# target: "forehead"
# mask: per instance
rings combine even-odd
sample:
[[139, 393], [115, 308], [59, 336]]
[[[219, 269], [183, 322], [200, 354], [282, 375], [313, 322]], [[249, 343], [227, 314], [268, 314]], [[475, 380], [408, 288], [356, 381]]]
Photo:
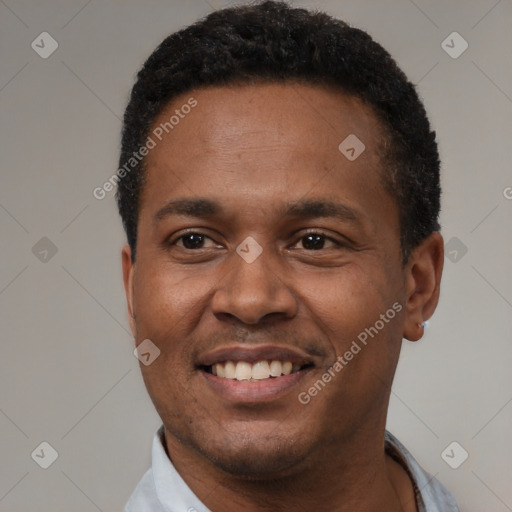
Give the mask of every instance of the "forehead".
[[266, 83], [254, 85], [239, 85], [227, 87], [211, 87], [193, 90], [174, 99], [155, 120], [150, 135], [156, 142], [146, 158], [147, 178], [141, 201], [141, 211], [146, 207], [155, 211], [172, 198], [215, 195], [226, 199], [243, 198], [253, 201], [253, 205], [301, 197], [311, 193], [341, 196], [350, 202], [350, 195], [371, 195], [376, 192], [382, 193], [381, 179], [383, 130], [375, 115], [361, 100], [328, 87], [293, 83]]
[[[162, 137], [171, 144], [181, 145], [182, 141], [192, 136], [202, 146], [187, 147], [187, 154], [200, 154], [210, 145], [243, 141], [242, 147], [247, 150], [253, 148], [258, 149], [263, 142], [281, 144], [308, 141], [307, 146], [329, 144], [330, 150], [337, 150], [337, 144], [332, 148], [332, 142], [343, 140], [347, 135], [354, 134], [366, 142], [370, 153], [378, 149], [384, 131], [373, 111], [358, 98], [331, 87], [290, 82], [278, 83], [243, 84], [219, 87], [215, 86], [197, 89], [174, 98], [163, 110], [154, 122], [153, 130], [163, 127]], [[198, 103], [193, 109], [187, 108], [192, 98]], [[168, 127], [168, 121], [172, 119], [174, 126]], [[181, 112], [180, 119], [176, 116]]]

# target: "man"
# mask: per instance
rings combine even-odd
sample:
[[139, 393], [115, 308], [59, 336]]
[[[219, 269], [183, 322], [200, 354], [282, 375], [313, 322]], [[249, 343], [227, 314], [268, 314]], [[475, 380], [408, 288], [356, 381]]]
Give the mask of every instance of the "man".
[[434, 135], [416, 91], [385, 50], [364, 33], [324, 14], [295, 9], [277, 1], [220, 10], [166, 39], [140, 70], [125, 114], [117, 198], [128, 241], [122, 252], [123, 273], [130, 321], [145, 384], [163, 424], [154, 438], [152, 468], [145, 474], [127, 504], [125, 511], [177, 511], [250, 512], [302, 510], [368, 512], [457, 511], [457, 505], [442, 485], [423, 471], [405, 448], [385, 428], [389, 397], [403, 337], [414, 342], [422, 337], [424, 324], [437, 307], [443, 262], [443, 241], [439, 231], [439, 159]]

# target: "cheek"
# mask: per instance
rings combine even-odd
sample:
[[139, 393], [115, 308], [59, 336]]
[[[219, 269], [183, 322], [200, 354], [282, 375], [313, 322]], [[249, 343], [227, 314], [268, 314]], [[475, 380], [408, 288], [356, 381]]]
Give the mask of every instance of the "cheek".
[[[139, 267], [139, 273], [135, 282], [135, 308], [138, 342], [148, 338], [161, 350], [158, 358], [149, 366], [140, 365], [150, 397], [168, 396], [165, 400], [179, 400], [179, 396], [187, 396], [186, 384], [193, 374], [194, 366], [192, 359], [190, 334], [198, 323], [204, 301], [205, 286], [198, 283], [185, 280], [170, 269], [153, 264]], [[173, 397], [167, 395], [172, 389]]]
[[317, 324], [328, 338], [331, 350], [330, 361], [326, 363], [325, 372], [331, 365], [336, 376], [331, 398], [335, 403], [349, 403], [354, 407], [363, 406], [372, 396], [376, 399], [386, 393], [391, 381], [399, 354], [401, 343], [401, 321], [403, 308], [397, 283], [389, 269], [379, 267], [351, 265], [343, 268], [336, 274], [313, 280], [309, 283], [304, 282], [304, 289], [308, 289], [304, 300], [316, 318]]
[[[159, 263], [141, 264], [135, 280], [135, 304], [138, 328], [147, 329], [162, 335], [169, 335], [171, 329], [174, 333], [186, 330], [188, 325], [196, 321], [200, 314], [206, 298], [210, 294], [211, 286], [211, 279], [199, 272], [193, 276], [189, 270], [186, 275], [165, 263]], [[145, 333], [141, 332], [141, 336]]]
[[334, 335], [333, 342], [343, 345], [355, 337], [366, 328], [374, 324], [392, 305], [397, 299], [398, 295], [382, 270], [368, 266], [361, 266], [353, 263], [332, 272], [300, 278], [301, 286], [300, 294], [305, 305], [324, 327]]

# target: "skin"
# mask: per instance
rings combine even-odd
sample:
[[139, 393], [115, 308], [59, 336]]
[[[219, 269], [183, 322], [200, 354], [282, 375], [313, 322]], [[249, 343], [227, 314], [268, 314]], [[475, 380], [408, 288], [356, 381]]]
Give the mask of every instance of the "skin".
[[[141, 198], [136, 263], [132, 261], [129, 245], [122, 249], [123, 272], [131, 329], [137, 344], [148, 337], [162, 352], [150, 366], [140, 365], [147, 389], [164, 424], [168, 455], [187, 484], [211, 511], [413, 511], [416, 507], [411, 483], [405, 471], [384, 453], [384, 434], [389, 395], [403, 337], [415, 342], [424, 334], [420, 323], [431, 317], [437, 304], [443, 263], [443, 242], [439, 233], [432, 234], [414, 249], [406, 265], [402, 266], [397, 205], [382, 185], [382, 128], [372, 111], [357, 99], [321, 86], [286, 83], [196, 89], [173, 100], [155, 122], [155, 127], [193, 96], [199, 104], [147, 156], [147, 181]], [[308, 355], [312, 367], [299, 373], [301, 378], [274, 398], [252, 399], [243, 391], [239, 400], [218, 391], [198, 365], [204, 355], [226, 344], [253, 348], [265, 344], [292, 347]], [[296, 397], [313, 386], [366, 327], [372, 326], [396, 302], [403, 307], [306, 406]], [[336, 201], [354, 210], [358, 220], [320, 215], [282, 215], [287, 203], [301, 200]], [[218, 201], [223, 213], [208, 216], [169, 214], [155, 222], [155, 214], [171, 200], [200, 198]], [[367, 148], [355, 161], [348, 161], [337, 146], [350, 134], [356, 134]], [[263, 249], [252, 263], [246, 262], [235, 250], [250, 235]], [[204, 235], [195, 246], [183, 231], [189, 228]], [[305, 229], [324, 236], [315, 247], [308, 242]]]

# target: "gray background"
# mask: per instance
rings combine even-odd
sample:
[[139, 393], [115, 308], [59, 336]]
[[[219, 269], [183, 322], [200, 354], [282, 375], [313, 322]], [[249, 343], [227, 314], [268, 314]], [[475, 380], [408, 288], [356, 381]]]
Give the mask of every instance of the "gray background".
[[[4, 0], [0, 2], [1, 187], [0, 192], [0, 306], [2, 341], [0, 368], [0, 511], [13, 512], [87, 512], [120, 510], [144, 471], [149, 467], [152, 436], [159, 423], [141, 379], [128, 326], [121, 275], [120, 249], [125, 239], [111, 194], [100, 202], [91, 193], [116, 171], [119, 146], [120, 121], [135, 73], [152, 50], [167, 34], [230, 2], [209, 0], [171, 1]], [[388, 427], [410, 449], [424, 467], [449, 487], [465, 512], [503, 512], [512, 510], [512, 381], [512, 252], [511, 235], [512, 193], [512, 121], [512, 0], [447, 1], [437, 0], [332, 1], [295, 1], [296, 6], [316, 6], [367, 30], [389, 50], [419, 89], [439, 138], [443, 167], [443, 233], [448, 246], [441, 303], [421, 343], [405, 343], [391, 401]], [[60, 46], [48, 59], [42, 59], [30, 46], [43, 30], [49, 32]], [[47, 469], [40, 468], [30, 455], [45, 440], [58, 452], [58, 459]], [[455, 440], [470, 454], [468, 460], [453, 470], [440, 455]], [[458, 31], [470, 46], [455, 60], [440, 45], [452, 31]], [[455, 462], [462, 454], [458, 447], [450, 455]], [[58, 250], [53, 256], [50, 245], [46, 236]]]

